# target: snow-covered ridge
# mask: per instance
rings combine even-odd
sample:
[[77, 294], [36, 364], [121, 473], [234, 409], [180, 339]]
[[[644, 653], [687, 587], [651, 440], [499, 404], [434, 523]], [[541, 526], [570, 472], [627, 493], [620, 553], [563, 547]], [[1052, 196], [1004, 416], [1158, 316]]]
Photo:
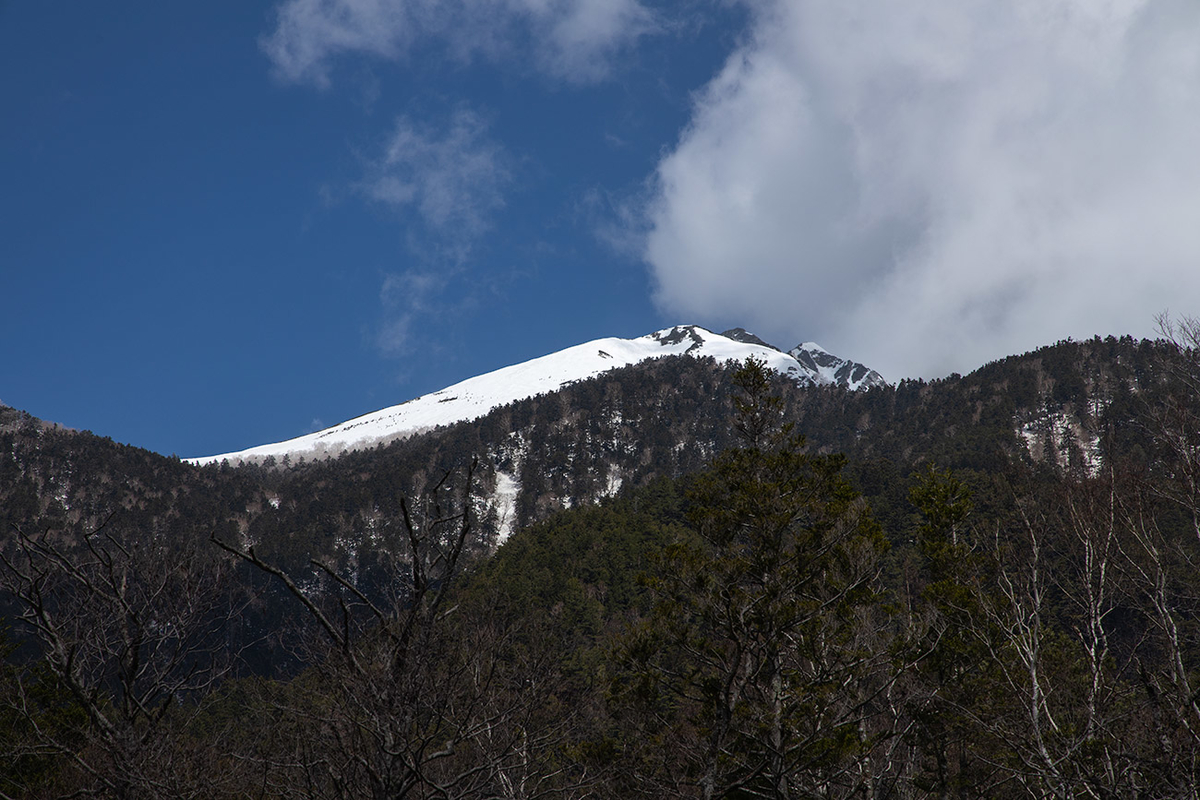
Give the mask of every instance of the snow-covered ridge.
[[327, 429], [279, 443], [263, 445], [236, 452], [190, 459], [195, 464], [263, 459], [269, 456], [320, 457], [371, 446], [382, 441], [405, 437], [440, 426], [478, 419], [498, 407], [537, 395], [556, 391], [565, 385], [652, 358], [686, 355], [713, 358], [721, 362], [740, 361], [752, 356], [765, 361], [767, 366], [804, 384], [844, 383], [852, 388], [874, 385], [861, 376], [854, 382], [843, 378], [838, 368], [858, 374], [849, 365], [878, 378], [878, 373], [818, 350], [839, 364], [811, 355], [813, 345], [801, 345], [789, 355], [738, 329], [728, 332], [738, 340], [695, 326], [678, 326], [633, 339], [603, 338], [468, 379], [441, 390], [342, 423]]

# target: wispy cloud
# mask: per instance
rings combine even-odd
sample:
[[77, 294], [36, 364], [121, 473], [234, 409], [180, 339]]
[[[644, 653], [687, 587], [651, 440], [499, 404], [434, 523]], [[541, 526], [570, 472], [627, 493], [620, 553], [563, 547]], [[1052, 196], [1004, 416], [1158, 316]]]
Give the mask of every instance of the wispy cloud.
[[418, 41], [440, 44], [446, 56], [457, 61], [506, 58], [532, 62], [540, 71], [572, 82], [589, 82], [605, 77], [618, 55], [660, 26], [653, 12], [637, 0], [288, 0], [277, 8], [274, 29], [260, 42], [280, 79], [328, 87], [332, 70], [339, 58], [356, 55], [389, 60], [405, 58]]
[[1186, 0], [937, 0], [885, 4], [875, 0], [776, 0], [759, 4], [753, 34], [698, 97], [690, 124], [657, 168], [645, 219], [650, 228], [643, 253], [657, 281], [660, 306], [678, 315], [747, 324], [780, 342], [812, 338], [895, 376], [944, 374], [1069, 335], [1116, 332], [1150, 333], [1156, 311], [1200, 308], [1200, 4]]
[[375, 336], [375, 344], [383, 354], [390, 356], [404, 355], [411, 350], [414, 339], [419, 340], [419, 331], [414, 329], [422, 319], [436, 312], [439, 296], [453, 276], [453, 272], [411, 269], [401, 273], [388, 274], [384, 278], [380, 293], [380, 299], [385, 317]]
[[443, 127], [403, 117], [397, 121], [379, 156], [368, 161], [365, 176], [358, 186], [366, 196], [400, 214], [415, 213], [420, 222], [454, 259], [464, 259], [475, 241], [491, 227], [494, 215], [505, 206], [504, 192], [512, 178], [510, 159], [503, 147], [488, 136], [487, 126], [477, 113], [459, 107]]
[[618, 257], [635, 262], [641, 257], [647, 231], [644, 220], [644, 194], [634, 189], [615, 191], [605, 191], [598, 188], [592, 188], [584, 193], [575, 206], [576, 223], [591, 231], [592, 236], [602, 245]]

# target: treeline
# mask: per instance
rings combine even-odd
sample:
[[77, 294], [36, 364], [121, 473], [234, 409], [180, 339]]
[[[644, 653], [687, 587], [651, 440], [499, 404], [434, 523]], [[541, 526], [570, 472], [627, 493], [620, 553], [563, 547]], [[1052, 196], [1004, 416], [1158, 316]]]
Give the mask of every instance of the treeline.
[[[17, 527], [3, 552], [0, 574], [12, 617], [39, 646], [35, 657], [9, 654], [0, 685], [0, 792], [11, 797], [563, 797], [1195, 797], [1200, 779], [1200, 597], [1194, 582], [1200, 550], [1200, 369], [1183, 358], [1142, 384], [1137, 431], [1107, 430], [1101, 469], [1007, 461], [991, 469], [902, 468], [887, 460], [851, 460], [805, 446], [792, 406], [760, 365], [750, 362], [732, 376], [730, 431], [738, 440], [691, 478], [654, 480], [601, 505], [564, 511], [519, 532], [490, 559], [474, 559], [473, 466], [428, 476], [421, 492], [383, 509], [352, 561], [314, 556], [306, 563], [225, 528], [183, 542], [105, 523], [79, 536]], [[272, 586], [296, 608], [294, 625], [271, 632], [304, 669], [290, 677], [238, 677], [239, 625], [262, 599], [254, 587]]]

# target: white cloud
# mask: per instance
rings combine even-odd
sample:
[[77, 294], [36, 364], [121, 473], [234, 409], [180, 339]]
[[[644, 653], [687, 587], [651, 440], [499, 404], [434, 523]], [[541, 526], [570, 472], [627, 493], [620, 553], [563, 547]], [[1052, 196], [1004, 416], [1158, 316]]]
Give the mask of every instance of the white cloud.
[[402, 273], [389, 274], [385, 276], [380, 293], [380, 298], [384, 311], [384, 318], [375, 335], [375, 344], [384, 355], [396, 356], [408, 353], [421, 335], [414, 329], [421, 321], [435, 315], [440, 304], [439, 296], [458, 271], [452, 268], [446, 271], [410, 269]]
[[971, 369], [984, 361], [1073, 335], [1152, 332], [1156, 312], [1197, 313], [1200, 301], [1200, 4], [1189, 0], [778, 0], [759, 5], [752, 35], [697, 98], [691, 123], [655, 174], [644, 255], [657, 281], [660, 306], [681, 317], [749, 325], [783, 345], [810, 338], [894, 377]]
[[465, 257], [472, 243], [490, 227], [493, 215], [505, 206], [504, 191], [511, 179], [507, 155], [501, 146], [488, 137], [486, 124], [472, 111], [460, 107], [443, 128], [416, 122], [404, 116], [398, 120], [380, 157], [370, 163], [360, 188], [367, 196], [400, 212], [415, 210], [426, 227], [460, 259]]
[[417, 42], [437, 42], [449, 57], [465, 62], [477, 58], [493, 59], [508, 55], [532, 59], [540, 69], [558, 78], [584, 83], [604, 77], [617, 57], [641, 37], [659, 27], [654, 14], [637, 0], [288, 0], [277, 8], [275, 29], [262, 39], [262, 46], [282, 80], [328, 86], [332, 65], [341, 57], [354, 54], [393, 61], [407, 56]]
[[405, 230], [411, 266], [398, 273], [385, 274], [380, 293], [382, 316], [369, 333], [376, 348], [386, 356], [405, 356], [430, 347], [426, 327], [460, 314], [471, 302], [483, 276], [472, 273], [471, 265], [477, 258], [476, 246], [494, 225], [496, 216], [506, 206], [505, 193], [512, 181], [511, 160], [506, 150], [489, 136], [485, 120], [462, 105], [442, 123], [399, 117], [374, 158], [364, 159], [364, 176], [353, 189], [398, 217]]

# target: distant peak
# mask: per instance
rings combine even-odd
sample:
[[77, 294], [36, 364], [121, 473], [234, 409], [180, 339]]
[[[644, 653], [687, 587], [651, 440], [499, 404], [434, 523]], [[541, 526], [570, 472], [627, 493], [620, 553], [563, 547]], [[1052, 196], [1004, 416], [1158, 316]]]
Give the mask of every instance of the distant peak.
[[677, 345], [689, 340], [693, 343], [687, 348], [687, 352], [691, 352], [702, 347], [706, 341], [703, 334], [708, 332], [694, 325], [682, 325], [658, 331], [649, 336], [664, 346], [670, 346]]
[[319, 459], [479, 418], [499, 407], [531, 397], [554, 392], [579, 381], [595, 377], [614, 368], [633, 366], [648, 359], [683, 356], [712, 358], [721, 363], [740, 362], [751, 356], [764, 362], [769, 368], [806, 386], [836, 384], [852, 390], [885, 383], [877, 374], [862, 365], [840, 359], [807, 342], [788, 354], [739, 327], [719, 335], [697, 325], [678, 325], [633, 339], [607, 338], [588, 342], [467, 379], [446, 388], [284, 442], [261, 445], [238, 452], [192, 459], [196, 463], [251, 460], [290, 454]]
[[752, 344], [767, 347], [777, 351], [779, 349], [754, 334], [747, 331], [743, 328], [737, 327], [725, 331], [720, 335], [731, 340], [747, 344]]
[[862, 364], [839, 357], [829, 352], [814, 342], [804, 342], [787, 352], [800, 364], [817, 375], [820, 382], [838, 385], [854, 390], [887, 385], [887, 381], [877, 372]]

